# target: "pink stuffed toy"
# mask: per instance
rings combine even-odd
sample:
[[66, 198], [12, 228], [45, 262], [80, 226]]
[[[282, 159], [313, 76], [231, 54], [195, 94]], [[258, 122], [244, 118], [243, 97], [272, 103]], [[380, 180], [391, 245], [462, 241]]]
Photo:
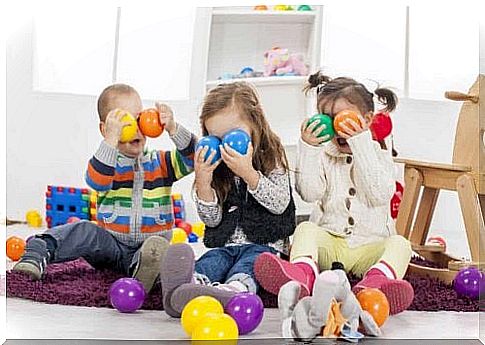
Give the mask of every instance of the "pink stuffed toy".
[[288, 49], [276, 47], [264, 53], [265, 60], [264, 63], [265, 67], [264, 74], [265, 77], [276, 75], [278, 76], [290, 74], [291, 75], [307, 75], [308, 71], [307, 67], [304, 62], [302, 54], [290, 54]]

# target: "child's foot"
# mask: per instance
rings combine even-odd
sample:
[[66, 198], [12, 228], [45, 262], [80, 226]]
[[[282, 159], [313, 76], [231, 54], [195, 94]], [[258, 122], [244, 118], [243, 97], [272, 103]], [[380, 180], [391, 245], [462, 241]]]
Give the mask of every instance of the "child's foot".
[[192, 282], [194, 274], [195, 259], [193, 250], [189, 245], [181, 243], [182, 244], [174, 244], [169, 246], [166, 252], [164, 259], [162, 259], [160, 271], [160, 278], [162, 287], [163, 303], [164, 309], [168, 315], [179, 318], [181, 315], [181, 311], [173, 308], [171, 302], [172, 295], [177, 288], [183, 284], [190, 283]]
[[309, 286], [311, 285], [306, 273], [300, 268], [298, 266], [269, 253], [263, 253], [257, 257], [254, 266], [254, 271], [257, 280], [264, 289], [269, 292], [278, 295], [280, 288], [289, 281], [297, 281], [301, 285], [300, 294], [300, 299], [311, 294]]
[[162, 258], [164, 257], [170, 243], [165, 238], [158, 236], [152, 236], [145, 240], [140, 249], [140, 255], [136, 266], [132, 275], [132, 277], [140, 281], [143, 285], [147, 293], [151, 290], [158, 275], [159, 275]]
[[173, 292], [170, 303], [172, 308], [179, 314], [181, 315], [182, 312], [187, 303], [193, 299], [200, 296], [210, 296], [216, 298], [224, 307], [229, 302], [231, 298], [239, 292], [227, 284], [223, 284], [214, 286], [202, 285], [190, 283], [186, 284], [183, 284], [176, 288]]
[[376, 288], [382, 291], [387, 297], [390, 307], [390, 314], [392, 315], [397, 314], [407, 309], [411, 304], [414, 298], [414, 289], [410, 283], [401, 279], [390, 279], [384, 275], [368, 275], [351, 290], [356, 294], [363, 289], [368, 288]]
[[47, 247], [45, 241], [39, 238], [34, 238], [27, 242], [26, 252], [20, 260], [16, 263], [12, 269], [12, 271], [21, 272], [28, 275], [33, 280], [40, 280], [44, 274], [49, 254], [48, 255]]

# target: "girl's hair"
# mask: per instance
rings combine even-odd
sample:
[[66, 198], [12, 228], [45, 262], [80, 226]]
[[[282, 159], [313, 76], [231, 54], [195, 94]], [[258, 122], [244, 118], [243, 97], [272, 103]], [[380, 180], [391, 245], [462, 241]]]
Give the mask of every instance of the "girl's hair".
[[[319, 71], [314, 74], [310, 75], [304, 89], [305, 94], [308, 94], [311, 90], [316, 89], [318, 110], [322, 112], [321, 106], [329, 102], [332, 106], [338, 98], [344, 98], [350, 103], [356, 106], [361, 111], [362, 115], [375, 111], [374, 96], [376, 96], [378, 101], [386, 107], [382, 110], [388, 112], [395, 110], [398, 100], [396, 94], [389, 89], [378, 87], [372, 94], [363, 84], [358, 82], [351, 78], [341, 77], [333, 79], [323, 74]], [[379, 141], [381, 147], [385, 148], [384, 141]], [[393, 148], [393, 155], [398, 155], [396, 154]]]
[[[260, 171], [266, 176], [276, 168], [283, 168], [288, 171], [288, 161], [282, 144], [279, 137], [272, 131], [266, 119], [257, 94], [254, 88], [245, 82], [233, 82], [235, 83], [222, 84], [213, 89], [207, 94], [203, 103], [200, 120], [203, 135], [205, 136], [209, 134], [205, 125], [205, 121], [222, 110], [230, 108], [236, 110], [241, 117], [249, 124], [252, 130], [251, 139], [254, 151], [252, 162], [255, 169]], [[214, 172], [212, 186], [216, 192], [220, 203], [224, 202], [231, 188], [234, 175], [230, 169], [224, 164], [220, 164]]]

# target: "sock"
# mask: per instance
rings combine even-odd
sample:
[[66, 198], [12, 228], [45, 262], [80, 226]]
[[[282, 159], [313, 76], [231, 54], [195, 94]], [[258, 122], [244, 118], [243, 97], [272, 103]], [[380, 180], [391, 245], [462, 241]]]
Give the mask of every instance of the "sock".
[[226, 284], [232, 286], [239, 290], [241, 292], [248, 292], [249, 290], [247, 286], [241, 282], [236, 280], [235, 280], [228, 283]]
[[375, 275], [382, 275], [388, 278], [389, 279], [395, 279], [397, 278], [393, 268], [388, 264], [385, 261], [381, 260], [376, 264], [372, 266], [371, 267], [365, 274], [365, 277]]
[[308, 283], [308, 287], [311, 293], [313, 290], [313, 288], [316, 277], [316, 265], [312, 260], [311, 258], [299, 258], [292, 262], [295, 265], [302, 270], [303, 270], [307, 278]]

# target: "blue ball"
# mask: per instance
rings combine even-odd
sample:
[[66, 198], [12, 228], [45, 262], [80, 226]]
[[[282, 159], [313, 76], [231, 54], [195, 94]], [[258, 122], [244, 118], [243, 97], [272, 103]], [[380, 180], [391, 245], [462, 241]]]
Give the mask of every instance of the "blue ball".
[[236, 129], [227, 133], [224, 137], [222, 143], [223, 145], [227, 144], [233, 149], [243, 155], [247, 154], [248, 145], [251, 140], [249, 135], [244, 131], [240, 129]]
[[213, 149], [217, 152], [216, 153], [212, 160], [211, 164], [213, 164], [218, 161], [221, 157], [221, 155], [219, 145], [221, 145], [221, 142], [219, 138], [214, 136], [206, 136], [202, 138], [201, 138], [198, 143], [196, 147], [196, 151], [201, 147], [203, 147], [208, 146], [209, 148], [204, 158], [205, 162], [208, 159]]

